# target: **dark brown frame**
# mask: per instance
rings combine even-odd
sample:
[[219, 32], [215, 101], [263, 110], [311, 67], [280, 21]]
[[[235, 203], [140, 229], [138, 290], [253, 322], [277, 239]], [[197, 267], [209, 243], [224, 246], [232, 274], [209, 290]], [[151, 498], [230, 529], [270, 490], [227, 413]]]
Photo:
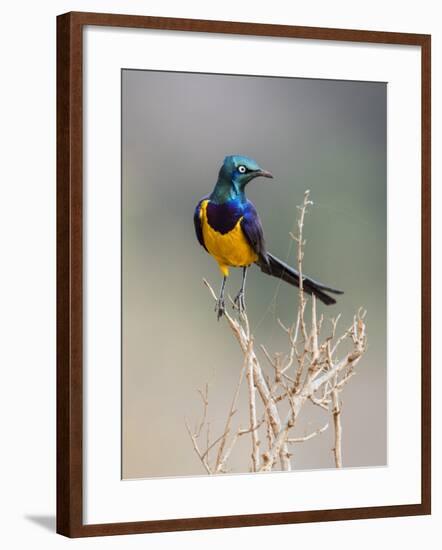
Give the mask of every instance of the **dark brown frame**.
[[[431, 326], [430, 309], [431, 297], [430, 214], [431, 210], [430, 177], [431, 152], [430, 139], [431, 122], [430, 109], [431, 39], [430, 35], [247, 23], [182, 19], [91, 13], [71, 12], [57, 17], [57, 532], [66, 536], [75, 537], [234, 527], [418, 515], [431, 514], [431, 375], [430, 364]], [[417, 504], [275, 513], [100, 524], [83, 524], [83, 461], [82, 457], [83, 409], [82, 361], [83, 353], [83, 298], [82, 197], [83, 193], [82, 88], [82, 32], [85, 25], [185, 31], [390, 44], [421, 46], [422, 120], [422, 166], [421, 179], [422, 201], [422, 395], [422, 441], [421, 502]]]

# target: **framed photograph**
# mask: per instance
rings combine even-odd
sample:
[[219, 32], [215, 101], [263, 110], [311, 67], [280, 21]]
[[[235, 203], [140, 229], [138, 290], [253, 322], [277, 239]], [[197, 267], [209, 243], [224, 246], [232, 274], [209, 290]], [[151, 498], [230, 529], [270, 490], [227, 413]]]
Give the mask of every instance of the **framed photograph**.
[[57, 532], [74, 537], [430, 514], [430, 43], [429, 35], [75, 12], [57, 18]]

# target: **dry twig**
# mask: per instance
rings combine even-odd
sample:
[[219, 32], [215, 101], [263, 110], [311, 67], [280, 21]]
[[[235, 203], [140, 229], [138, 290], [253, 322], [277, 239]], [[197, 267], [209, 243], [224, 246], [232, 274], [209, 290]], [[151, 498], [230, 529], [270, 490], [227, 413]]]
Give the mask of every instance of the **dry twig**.
[[[251, 471], [291, 470], [293, 458], [288, 445], [305, 443], [328, 430], [329, 422], [310, 434], [299, 436], [292, 435], [305, 404], [308, 400], [332, 417], [334, 429], [334, 444], [333, 453], [335, 465], [339, 468], [343, 467], [342, 448], [342, 401], [339, 395], [355, 373], [355, 369], [366, 349], [365, 311], [360, 309], [354, 317], [350, 326], [341, 335], [337, 334], [340, 315], [330, 320], [331, 330], [328, 336], [322, 336], [325, 324], [323, 314], [318, 319], [316, 297], [311, 297], [311, 322], [307, 324], [306, 315], [307, 298], [303, 288], [302, 266], [306, 241], [302, 237], [307, 208], [312, 204], [307, 190], [302, 205], [298, 207], [300, 212], [297, 227], [297, 235], [290, 234], [297, 244], [297, 267], [300, 274], [299, 298], [298, 309], [295, 322], [288, 326], [278, 319], [278, 325], [288, 337], [288, 349], [286, 353], [271, 353], [264, 345], [260, 346], [273, 376], [269, 376], [261, 365], [254, 348], [254, 342], [247, 315], [243, 313], [236, 318], [226, 311], [223, 317], [239, 345], [244, 358], [223, 431], [214, 441], [210, 442], [210, 424], [208, 418], [209, 398], [207, 385], [200, 393], [203, 403], [203, 415], [193, 432], [186, 421], [186, 427], [195, 452], [207, 474], [229, 472], [228, 463], [239, 437], [250, 435], [250, 455]], [[247, 382], [248, 428], [242, 430], [236, 415], [239, 405], [241, 388], [245, 376]], [[344, 342], [349, 342], [351, 350], [343, 355], [338, 354]], [[218, 299], [210, 284], [203, 280], [214, 301]], [[216, 456], [211, 462], [209, 452], [213, 450]], [[206, 433], [204, 449], [201, 442], [203, 433]], [[264, 441], [266, 449], [261, 451], [261, 446]]]

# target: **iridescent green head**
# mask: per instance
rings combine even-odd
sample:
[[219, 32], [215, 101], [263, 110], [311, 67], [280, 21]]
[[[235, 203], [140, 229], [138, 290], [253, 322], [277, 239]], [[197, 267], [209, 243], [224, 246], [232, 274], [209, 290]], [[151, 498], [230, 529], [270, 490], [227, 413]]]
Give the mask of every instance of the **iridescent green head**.
[[241, 196], [244, 192], [245, 186], [252, 180], [257, 177], [273, 178], [272, 174], [259, 166], [256, 161], [248, 157], [239, 155], [226, 156], [219, 172], [218, 180], [211, 198], [217, 202], [224, 202], [237, 196]]

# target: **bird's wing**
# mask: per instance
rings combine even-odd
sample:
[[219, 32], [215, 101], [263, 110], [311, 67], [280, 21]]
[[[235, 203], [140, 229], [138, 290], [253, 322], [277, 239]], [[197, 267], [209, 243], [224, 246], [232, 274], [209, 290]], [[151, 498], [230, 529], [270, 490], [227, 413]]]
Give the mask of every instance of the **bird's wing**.
[[204, 242], [202, 226], [201, 217], [201, 206], [203, 201], [208, 199], [205, 196], [204, 198], [200, 200], [195, 210], [194, 217], [194, 223], [196, 235], [199, 242], [201, 246], [203, 246], [207, 251], [207, 249]]
[[249, 200], [245, 209], [241, 222], [241, 228], [247, 241], [254, 251], [259, 257], [259, 259], [267, 264], [268, 261], [265, 243], [262, 226], [259, 216], [253, 204]]

